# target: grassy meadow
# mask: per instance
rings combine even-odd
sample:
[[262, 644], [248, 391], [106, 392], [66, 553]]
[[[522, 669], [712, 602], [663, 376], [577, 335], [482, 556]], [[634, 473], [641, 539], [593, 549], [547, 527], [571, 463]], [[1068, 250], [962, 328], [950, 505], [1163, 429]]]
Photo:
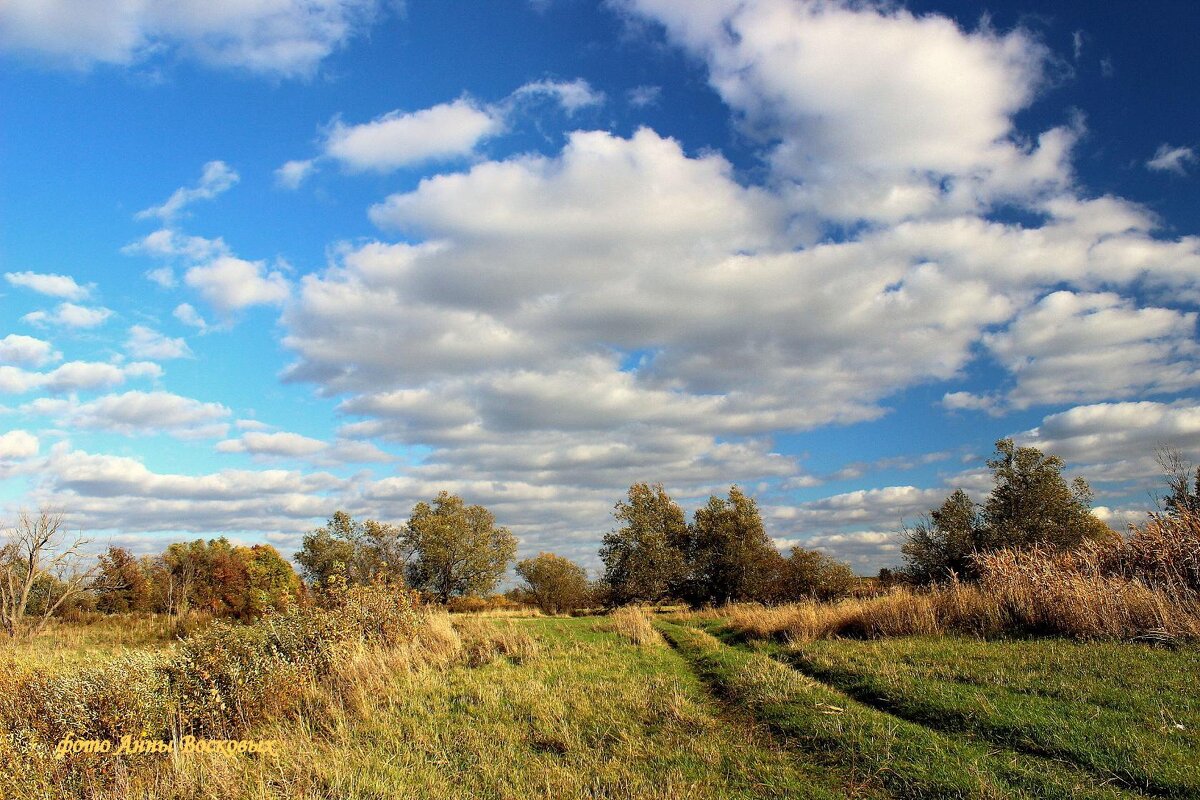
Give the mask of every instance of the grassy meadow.
[[[64, 722], [117, 736], [128, 723], [153, 728], [135, 708], [87, 703], [74, 676], [93, 692], [145, 689], [150, 697], [175, 694], [179, 680], [155, 684], [156, 668], [169, 674], [198, 649], [235, 653], [249, 642], [287, 643], [280, 631], [217, 626], [177, 641], [165, 619], [138, 616], [58, 625], [19, 647], [0, 651], [8, 672], [5, 697], [21, 701], [0, 712], [11, 739], [0, 754], [0, 797], [186, 798], [617, 798], [1200, 797], [1200, 695], [1200, 647], [1041, 638], [983, 638], [950, 634], [863, 639], [837, 636], [791, 638], [747, 627], [749, 616], [764, 627], [764, 609], [658, 614], [632, 607], [601, 617], [524, 617], [407, 609], [402, 636], [339, 640], [332, 657], [277, 684], [214, 660], [188, 663], [200, 673], [223, 669], [236, 680], [211, 684], [223, 705], [191, 712], [212, 738], [268, 739], [281, 743], [278, 755], [169, 753], [141, 755], [82, 754], [55, 761], [50, 742], [62, 730], [29, 718], [49, 713], [67, 697], [87, 708]], [[222, 713], [242, 721], [236, 726], [213, 725]], [[262, 680], [265, 691], [238, 688]], [[128, 673], [130, 663], [151, 671]]]
[[128, 615], [115, 616], [97, 615], [84, 621], [68, 621], [57, 618], [50, 620], [47, 629], [32, 637], [10, 641], [0, 638], [0, 661], [18, 662], [20, 666], [69, 669], [97, 664], [129, 651], [152, 651], [169, 650], [176, 640], [177, 626], [165, 615]]

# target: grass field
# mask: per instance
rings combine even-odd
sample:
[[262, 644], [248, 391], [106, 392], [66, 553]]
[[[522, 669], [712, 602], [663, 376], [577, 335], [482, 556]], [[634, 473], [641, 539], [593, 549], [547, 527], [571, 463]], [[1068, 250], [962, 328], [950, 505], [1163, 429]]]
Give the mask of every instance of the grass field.
[[11, 659], [19, 661], [23, 666], [67, 669], [93, 665], [130, 650], [169, 650], [175, 639], [174, 627], [168, 617], [160, 615], [121, 615], [109, 617], [99, 616], [88, 624], [66, 622], [55, 619], [44, 631], [31, 638], [10, 643], [0, 636], [0, 661]]
[[499, 657], [477, 666], [462, 662], [444, 670], [420, 670], [398, 676], [361, 721], [331, 730], [272, 732], [290, 742], [296, 757], [270, 762], [242, 762], [238, 775], [220, 775], [219, 782], [257, 796], [409, 798], [558, 798], [591, 797], [654, 798], [832, 798], [846, 796], [878, 796], [853, 786], [848, 771], [830, 770], [799, 758], [749, 716], [723, 706], [711, 696], [684, 660], [661, 640], [636, 644], [592, 618], [475, 621], [466, 625], [508, 626], [531, 637], [537, 645], [518, 658]]
[[[253, 735], [285, 742], [279, 758], [194, 756], [162, 761], [142, 776], [113, 783], [108, 797], [413, 798], [942, 798], [1200, 797], [1200, 690], [1200, 648], [1164, 649], [1138, 644], [1079, 644], [1056, 639], [993, 641], [948, 637], [908, 637], [869, 642], [835, 639], [796, 645], [744, 642], [711, 619], [629, 615], [609, 618], [506, 618], [466, 615], [452, 618], [461, 644], [457, 656], [423, 666], [406, 661], [370, 671], [356, 692], [339, 692], [337, 703], [308, 704], [300, 715], [262, 725]], [[69, 670], [76, 661], [45, 643], [37, 643], [30, 657]], [[69, 638], [96, 658], [107, 652], [99, 630]], [[151, 649], [161, 643], [148, 628], [128, 639], [131, 646]]]
[[989, 642], [956, 639], [916, 638], [870, 642], [827, 641], [780, 653], [785, 662], [871, 706], [949, 734], [965, 734], [1011, 750], [1079, 765], [1101, 779], [1161, 796], [1200, 796], [1200, 694], [1194, 681], [1200, 673], [1200, 649], [1152, 649], [1141, 645], [1065, 642], [1056, 640]]

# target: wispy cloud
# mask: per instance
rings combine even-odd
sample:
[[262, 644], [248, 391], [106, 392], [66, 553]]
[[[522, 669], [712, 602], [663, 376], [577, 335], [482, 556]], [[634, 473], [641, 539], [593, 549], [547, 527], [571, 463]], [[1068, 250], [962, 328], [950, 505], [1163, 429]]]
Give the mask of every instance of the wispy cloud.
[[1190, 147], [1183, 146], [1173, 147], [1164, 143], [1157, 150], [1152, 158], [1146, 162], [1146, 167], [1151, 170], [1173, 173], [1179, 175], [1186, 175], [1189, 167], [1197, 163], [1198, 159], [1196, 152]]
[[191, 187], [180, 187], [162, 204], [145, 209], [137, 213], [135, 218], [140, 219], [156, 217], [166, 222], [171, 222], [188, 206], [199, 200], [211, 200], [228, 190], [238, 183], [240, 176], [223, 161], [211, 161], [204, 165], [200, 179], [197, 184]]

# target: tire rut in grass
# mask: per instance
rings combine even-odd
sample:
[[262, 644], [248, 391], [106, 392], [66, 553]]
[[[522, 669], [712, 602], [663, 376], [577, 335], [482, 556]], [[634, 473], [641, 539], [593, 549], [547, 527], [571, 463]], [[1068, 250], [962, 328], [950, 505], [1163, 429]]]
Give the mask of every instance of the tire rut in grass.
[[[789, 753], [794, 759], [796, 754], [790, 737], [779, 733], [770, 723], [760, 718], [744, 706], [733, 702], [712, 686], [695, 668], [693, 663], [680, 648], [676, 640], [664, 632], [663, 628], [656, 622], [656, 628], [673, 653], [692, 673], [711, 699], [714, 706], [714, 712], [725, 724], [744, 732], [755, 739], [765, 739], [771, 749], [783, 753]], [[856, 778], [851, 771], [842, 766], [819, 760], [804, 759], [803, 765], [807, 770], [820, 771], [812, 775], [814, 797], [826, 796], [833, 800], [885, 800], [899, 796], [888, 792], [881, 786]]]
[[1096, 781], [1095, 776], [1059, 764], [981, 745], [977, 742], [949, 736], [870, 707], [763, 654], [723, 644], [710, 635], [693, 628], [661, 623], [659, 628], [709, 687], [717, 694], [745, 708], [791, 742], [827, 764], [847, 769], [900, 797], [981, 797], [1112, 798], [1145, 796], [1136, 792]]
[[[1027, 732], [1012, 724], [990, 724], [968, 709], [957, 708], [947, 703], [931, 703], [928, 696], [920, 699], [899, 695], [872, 677], [852, 670], [818, 667], [800, 655], [774, 649], [769, 652], [773, 659], [877, 711], [944, 735], [960, 736], [985, 743], [988, 747], [1019, 755], [1034, 762], [1088, 774], [1097, 782], [1115, 784], [1144, 796], [1168, 798], [1188, 798], [1200, 796], [1200, 787], [1185, 778], [1177, 780], [1163, 780], [1146, 771], [1132, 768], [1134, 753], [1108, 766], [1069, 747], [1052, 745], [1029, 736]], [[1000, 687], [993, 687], [997, 694], [1013, 694]]]

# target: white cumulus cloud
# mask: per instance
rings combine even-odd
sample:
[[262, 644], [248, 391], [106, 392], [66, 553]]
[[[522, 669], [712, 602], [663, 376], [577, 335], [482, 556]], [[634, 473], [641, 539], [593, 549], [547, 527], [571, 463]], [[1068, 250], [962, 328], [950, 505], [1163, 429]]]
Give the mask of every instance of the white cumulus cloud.
[[51, 343], [37, 338], [15, 334], [9, 334], [0, 340], [0, 361], [12, 364], [37, 367], [61, 359], [61, 353], [55, 351]]
[[23, 321], [39, 326], [52, 325], [83, 329], [98, 327], [111, 317], [113, 312], [109, 308], [81, 306], [73, 303], [65, 302], [60, 304], [52, 311], [40, 310], [28, 313], [22, 317]]
[[238, 439], [227, 440], [217, 443], [216, 448], [219, 452], [288, 457], [300, 457], [313, 455], [325, 449], [327, 444], [323, 441], [288, 432], [265, 433], [252, 431], [244, 434]]
[[127, 353], [136, 358], [162, 360], [185, 358], [192, 356], [191, 350], [184, 339], [167, 337], [159, 332], [145, 326], [135, 325], [130, 328], [126, 346]]
[[184, 282], [189, 286], [198, 290], [207, 301], [222, 312], [230, 312], [257, 305], [279, 305], [289, 296], [289, 283], [281, 272], [268, 269], [263, 261], [249, 261], [232, 256], [224, 256], [207, 263], [189, 268], [184, 276]]
[[70, 276], [57, 274], [39, 273], [25, 271], [5, 273], [4, 277], [10, 285], [29, 289], [42, 294], [73, 301], [83, 300], [91, 294], [91, 288], [87, 286], [81, 286]]
[[305, 179], [315, 171], [316, 165], [313, 159], [305, 160], [291, 160], [286, 162], [274, 171], [277, 184], [284, 188], [293, 190], [298, 189]]
[[0, 5], [0, 49], [25, 54], [81, 70], [98, 63], [132, 65], [178, 54], [211, 65], [287, 77], [310, 76], [319, 63], [377, 18], [382, 5], [376, 0], [177, 0], [169, 3], [139, 0], [98, 3], [87, 0], [8, 0]]
[[228, 428], [229, 409], [218, 403], [204, 402], [163, 391], [130, 391], [125, 393], [104, 395], [91, 401], [81, 402], [75, 398], [34, 400], [22, 409], [52, 416], [62, 425], [80, 429], [109, 431], [126, 435], [143, 435], [166, 433], [182, 438], [206, 438], [224, 435]]
[[0, 459], [13, 460], [22, 460], [37, 455], [40, 445], [37, 437], [24, 430], [12, 430], [0, 435]]
[[187, 303], [181, 303], [173, 310], [173, 316], [182, 323], [191, 327], [196, 328], [199, 332], [203, 333], [207, 331], [209, 326], [206, 320], [198, 313], [194, 307]]
[[413, 112], [394, 111], [366, 123], [349, 125], [337, 120], [329, 131], [324, 147], [325, 154], [352, 171], [388, 171], [407, 166], [469, 155], [480, 141], [503, 130], [503, 121], [498, 112], [481, 106], [468, 99], [464, 98]]

